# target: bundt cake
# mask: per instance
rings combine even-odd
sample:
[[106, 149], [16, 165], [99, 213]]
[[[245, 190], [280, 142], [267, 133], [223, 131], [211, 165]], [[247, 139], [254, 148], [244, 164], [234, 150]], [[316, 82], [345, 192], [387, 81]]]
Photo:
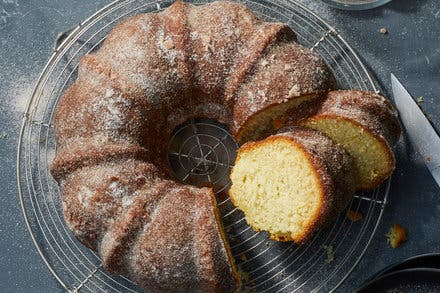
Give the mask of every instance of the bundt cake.
[[357, 175], [356, 180], [357, 189], [365, 190], [375, 188], [391, 174], [395, 167], [395, 160], [392, 148], [400, 136], [400, 127], [397, 116], [397, 112], [385, 98], [375, 93], [355, 90], [339, 90], [329, 92], [321, 104], [316, 114], [304, 120], [300, 124], [320, 131], [324, 133], [346, 149], [354, 160]]
[[294, 127], [281, 128], [280, 133], [257, 142], [248, 142], [239, 149], [236, 161], [230, 175], [232, 183], [229, 194], [234, 205], [244, 212], [247, 222], [255, 230], [269, 232], [270, 238], [281, 241], [288, 241], [292, 240], [298, 243], [306, 241], [316, 230], [343, 210], [351, 199], [355, 187], [352, 160], [346, 151], [320, 132], [310, 129]]
[[123, 156], [105, 162], [91, 161], [89, 165], [71, 172], [62, 183], [64, 216], [75, 236], [88, 247], [98, 252], [102, 259], [103, 265], [108, 272], [125, 275], [150, 292], [233, 292], [237, 286], [238, 279], [229, 250], [226, 246], [219, 216], [215, 207], [215, 200], [210, 189], [178, 184], [169, 180], [165, 180], [155, 166], [138, 159]]
[[[232, 291], [239, 286], [236, 271], [225, 240], [211, 190], [183, 185], [172, 180], [167, 163], [167, 143], [174, 128], [190, 118], [205, 117], [217, 120], [227, 125], [236, 139], [241, 142], [267, 135], [272, 129], [273, 122], [291, 108], [318, 97], [335, 86], [335, 80], [325, 63], [313, 52], [295, 43], [296, 36], [286, 24], [262, 22], [246, 6], [230, 2], [215, 2], [207, 5], [195, 6], [178, 1], [162, 12], [134, 15], [116, 25], [98, 50], [84, 56], [80, 61], [77, 81], [67, 89], [57, 105], [54, 120], [57, 153], [51, 167], [51, 173], [62, 189], [63, 208], [66, 220], [77, 239], [100, 254], [105, 269], [113, 273], [127, 275], [147, 290], [170, 292], [207, 292]], [[319, 219], [327, 217], [330, 208], [319, 208]], [[329, 206], [337, 205], [335, 200], [329, 199]]]

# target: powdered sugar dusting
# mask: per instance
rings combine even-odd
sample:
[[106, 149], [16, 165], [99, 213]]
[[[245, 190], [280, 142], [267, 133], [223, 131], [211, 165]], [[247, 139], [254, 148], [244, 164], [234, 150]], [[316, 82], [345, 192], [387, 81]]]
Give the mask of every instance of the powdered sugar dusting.
[[87, 109], [88, 111], [92, 111], [92, 113], [99, 113], [99, 119], [98, 123], [102, 124], [102, 128], [109, 132], [117, 131], [122, 128], [125, 121], [125, 113], [127, 108], [128, 110], [131, 106], [131, 100], [122, 98], [120, 95], [115, 95], [111, 89], [107, 89], [104, 97], [102, 96], [98, 96], [94, 98], [91, 109]]
[[9, 90], [9, 92], [4, 96], [9, 97], [8, 105], [9, 109], [12, 109], [19, 117], [25, 112], [26, 106], [28, 101], [32, 95], [33, 87], [34, 89], [33, 79], [26, 77], [17, 77], [17, 79], [13, 86]]
[[79, 190], [77, 195], [79, 203], [85, 207], [86, 208], [88, 208], [90, 198], [93, 196], [94, 192], [86, 186], [81, 186]]
[[190, 33], [190, 37], [192, 41], [197, 40], [199, 37], [199, 33], [197, 31], [193, 31]]
[[176, 50], [174, 44], [173, 39], [168, 34], [166, 37], [163, 30], [159, 30], [158, 35], [158, 45], [160, 50], [159, 51], [159, 56], [165, 57], [168, 62], [171, 66], [175, 66], [176, 64], [176, 59], [178, 58], [182, 58], [183, 56], [182, 52]]
[[111, 182], [108, 187], [108, 190], [110, 194], [113, 198], [123, 198], [128, 196], [128, 189], [126, 186], [122, 185], [116, 181], [112, 182]]
[[122, 197], [122, 208], [124, 209], [132, 205], [134, 201], [134, 197], [130, 196], [126, 196]]
[[291, 97], [292, 96], [299, 96], [301, 92], [300, 86], [298, 84], [294, 84], [289, 91], [288, 95]]

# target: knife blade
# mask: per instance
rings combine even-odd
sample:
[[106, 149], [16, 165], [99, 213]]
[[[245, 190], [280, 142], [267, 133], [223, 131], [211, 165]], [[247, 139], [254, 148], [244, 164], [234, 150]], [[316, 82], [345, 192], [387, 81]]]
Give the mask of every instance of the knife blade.
[[391, 73], [391, 80], [394, 99], [395, 104], [400, 115], [401, 120], [409, 137], [411, 142], [424, 159], [425, 163], [438, 185], [440, 186], [440, 137], [430, 123], [419, 107], [408, 92], [395, 76]]

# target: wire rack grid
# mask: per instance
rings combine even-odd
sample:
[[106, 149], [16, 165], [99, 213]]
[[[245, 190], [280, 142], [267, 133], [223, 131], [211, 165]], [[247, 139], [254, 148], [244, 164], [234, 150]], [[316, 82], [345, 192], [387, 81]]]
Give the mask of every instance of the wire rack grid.
[[[304, 245], [299, 246], [292, 243], [281, 243], [269, 240], [265, 233], [256, 233], [247, 225], [242, 213], [233, 206], [226, 195], [229, 184], [228, 175], [235, 159], [237, 146], [224, 126], [209, 120], [191, 120], [175, 130], [169, 144], [169, 162], [176, 178], [185, 183], [203, 185], [208, 184], [214, 187], [233, 255], [238, 266], [248, 277], [244, 282], [248, 289], [264, 292], [290, 291], [332, 291], [339, 287], [359, 262], [374, 235], [385, 207], [390, 185], [389, 180], [372, 192], [356, 193], [348, 209], [364, 214], [362, 221], [352, 222], [343, 214]], [[79, 59], [84, 55], [98, 48], [114, 25], [122, 19], [140, 12], [158, 12], [169, 6], [174, 1], [141, 1], [129, 0], [114, 2], [93, 15], [67, 34], [57, 45], [52, 56], [41, 74], [24, 113], [17, 155], [17, 175], [20, 201], [27, 226], [36, 247], [50, 271], [65, 290], [72, 292], [139, 292], [138, 288], [127, 278], [107, 274], [102, 268], [101, 261], [95, 253], [81, 245], [72, 235], [63, 220], [60, 190], [49, 173], [49, 167], [56, 151], [53, 129], [53, 112], [63, 91], [76, 80]], [[265, 20], [288, 23], [297, 34], [299, 42], [319, 54], [331, 68], [341, 88], [378, 91], [374, 81], [354, 51], [338, 32], [320, 17], [295, 0], [251, 1], [240, 1], [249, 7]], [[196, 1], [189, 2], [199, 5], [210, 1]]]

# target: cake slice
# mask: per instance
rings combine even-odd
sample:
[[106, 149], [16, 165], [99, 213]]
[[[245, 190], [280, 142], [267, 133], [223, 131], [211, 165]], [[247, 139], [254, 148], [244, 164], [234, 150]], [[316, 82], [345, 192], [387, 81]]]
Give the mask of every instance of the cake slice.
[[371, 92], [352, 90], [341, 90], [328, 93], [327, 97], [321, 105], [316, 115], [302, 121], [301, 125], [321, 131], [346, 149], [353, 158], [357, 173], [356, 182], [356, 188], [360, 190], [366, 190], [375, 188], [385, 180], [391, 174], [395, 167], [395, 160], [392, 148], [400, 136], [400, 127], [395, 109], [384, 97]]
[[251, 142], [244, 145], [239, 149], [235, 165], [230, 175], [232, 183], [230, 191], [230, 197], [234, 205], [244, 212], [248, 224], [258, 231], [267, 231], [272, 239], [280, 241], [294, 241], [298, 243], [304, 242], [320, 227], [344, 209], [352, 196], [354, 188], [352, 160], [346, 151], [320, 132], [310, 129], [295, 127], [281, 128], [280, 133], [257, 142]]

